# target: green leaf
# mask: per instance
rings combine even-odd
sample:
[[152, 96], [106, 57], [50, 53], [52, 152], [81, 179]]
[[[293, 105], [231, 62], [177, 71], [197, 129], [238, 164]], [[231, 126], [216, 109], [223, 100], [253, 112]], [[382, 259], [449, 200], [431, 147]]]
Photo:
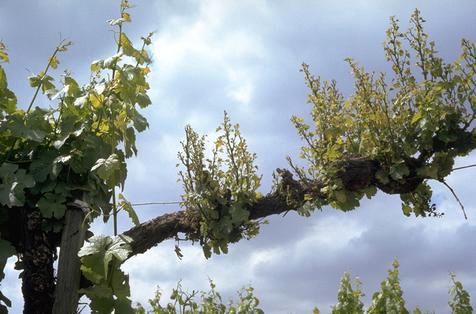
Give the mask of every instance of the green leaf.
[[62, 169], [64, 164], [66, 164], [70, 161], [71, 157], [71, 155], [64, 155], [60, 156], [57, 156], [53, 161], [51, 172], [51, 176], [53, 179], [57, 177], [60, 173]]
[[58, 66], [60, 62], [59, 61], [57, 57], [55, 56], [53, 56], [49, 58], [49, 61], [51, 68], [56, 69], [57, 69]]
[[395, 180], [400, 180], [409, 175], [410, 172], [408, 167], [403, 163], [397, 163], [399, 164], [395, 164], [390, 167], [390, 176]]
[[346, 192], [342, 190], [339, 190], [334, 192], [336, 200], [340, 203], [345, 203], [347, 200], [347, 194]]
[[78, 253], [78, 255], [81, 259], [83, 271], [84, 274], [93, 280], [101, 280], [101, 278], [107, 279], [109, 264], [111, 258], [106, 259], [106, 252], [109, 246], [112, 242], [111, 238], [107, 236], [100, 235], [91, 237], [88, 241], [89, 243], [83, 246]]
[[423, 116], [421, 111], [417, 111], [413, 116], [411, 122], [411, 124], [415, 124], [421, 120]]
[[0, 65], [0, 119], [3, 115], [3, 111], [4, 112], [8, 114], [12, 114], [15, 111], [16, 107], [16, 97], [14, 93], [8, 89], [8, 86], [6, 74], [3, 68]]
[[152, 103], [148, 95], [144, 93], [138, 93], [136, 94], [136, 98], [137, 104], [138, 104], [140, 108], [145, 108], [151, 104]]
[[134, 127], [138, 132], [142, 132], [143, 131], [147, 128], [149, 127], [149, 125], [146, 118], [136, 111], [133, 114], [132, 119]]
[[452, 286], [449, 291], [451, 300], [448, 303], [451, 309], [452, 309], [452, 313], [459, 314], [473, 314], [473, 307], [472, 307], [469, 293], [465, 290], [461, 282], [458, 281], [453, 273], [451, 273], [450, 276], [453, 285]]
[[136, 140], [136, 138], [134, 130], [132, 127], [128, 127], [125, 132], [124, 135], [124, 139], [126, 158], [130, 157], [137, 154], [137, 149], [135, 144]]
[[64, 81], [65, 87], [67, 87], [67, 89], [65, 91], [66, 95], [72, 97], [76, 97], [79, 95], [80, 91], [79, 85], [78, 84], [73, 78], [69, 76], [65, 76]]
[[432, 165], [428, 165], [418, 169], [417, 172], [418, 175], [424, 178], [438, 179], [438, 168]]
[[409, 217], [413, 211], [412, 207], [405, 203], [402, 203], [402, 210], [405, 216]]
[[80, 250], [78, 254], [79, 257], [85, 257], [83, 256], [98, 254], [98, 253], [103, 254], [105, 253], [108, 246], [112, 243], [112, 239], [108, 236], [98, 235], [99, 236], [94, 236], [89, 239], [88, 241], [89, 243], [83, 246]]
[[5, 51], [1, 50], [0, 51], [0, 60], [3, 62], [8, 62], [9, 60], [8, 54]]
[[54, 78], [48, 75], [46, 75], [42, 77], [41, 82], [41, 86], [42, 92], [51, 98], [50, 96], [52, 96], [57, 93], [57, 91], [54, 84], [53, 85]]
[[123, 235], [119, 235], [115, 237], [114, 237], [106, 252], [105, 257], [106, 260], [112, 258], [112, 256], [116, 257], [120, 262], [122, 262], [126, 260], [129, 255], [131, 251], [130, 243], [133, 242], [131, 238]]
[[104, 256], [102, 255], [89, 255], [81, 258], [81, 263], [82, 263], [80, 268], [83, 275], [87, 279], [93, 283], [98, 284], [105, 280], [106, 276], [103, 260]]
[[119, 41], [120, 40], [121, 47], [125, 55], [129, 56], [133, 56], [136, 51], [136, 49], [134, 49], [131, 42], [125, 33], [121, 33], [120, 37]]
[[33, 187], [35, 185], [35, 181], [31, 175], [27, 174], [25, 169], [18, 169], [18, 165], [9, 163], [5, 163], [0, 166], [0, 178], [2, 183], [0, 183], [0, 204], [10, 207], [17, 206], [22, 206], [25, 201], [25, 196], [24, 189]]
[[249, 219], [249, 211], [248, 211], [244, 209], [240, 206], [233, 205], [230, 209], [229, 213], [231, 217], [231, 221], [234, 226], [239, 226], [241, 225]]
[[0, 122], [0, 129], [9, 129], [12, 133], [12, 135], [19, 138], [23, 137], [36, 142], [42, 142], [47, 134], [51, 132], [51, 126], [45, 118], [46, 110], [37, 107], [27, 115], [22, 112], [17, 111], [10, 115], [6, 117], [6, 120]]
[[117, 268], [113, 270], [112, 274], [111, 283], [111, 287], [118, 299], [125, 299], [130, 296], [129, 277], [128, 275], [127, 275], [122, 271], [118, 268]]
[[374, 196], [375, 196], [377, 192], [377, 188], [374, 186], [370, 186], [368, 187], [363, 191], [368, 199], [370, 199]]
[[97, 60], [93, 62], [92, 63], [90, 67], [92, 73], [97, 73], [103, 68], [104, 64], [104, 60]]
[[39, 76], [31, 76], [28, 78], [30, 86], [33, 87], [38, 87], [40, 85], [41, 81], [41, 77]]
[[49, 218], [53, 217], [57, 219], [61, 218], [65, 215], [66, 208], [65, 201], [66, 203], [66, 198], [64, 194], [52, 193], [46, 193], [40, 199], [37, 204], [37, 205], [41, 212], [43, 217]]
[[116, 298], [114, 305], [115, 313], [132, 314], [136, 313], [134, 309], [132, 307], [132, 303], [129, 299], [123, 298], [118, 298], [117, 300]]
[[94, 285], [94, 286], [83, 289], [80, 290], [80, 293], [84, 293], [91, 300], [90, 305], [91, 310], [95, 313], [112, 313], [114, 307], [114, 303], [113, 292], [111, 288], [105, 285]]
[[136, 226], [140, 224], [137, 214], [133, 208], [131, 203], [125, 199], [125, 197], [120, 192], [119, 197], [119, 207], [127, 212], [134, 225]]
[[[132, 239], [126, 236], [121, 235], [113, 238], [106, 236], [94, 236], [88, 240], [89, 243], [82, 248], [77, 255], [82, 258], [89, 256], [100, 256], [101, 265], [104, 270], [103, 274], [107, 274], [107, 270], [111, 261], [114, 257], [120, 262], [124, 261], [129, 255], [131, 251], [130, 243]], [[96, 260], [92, 260], [92, 263], [82, 263], [86, 266], [92, 268], [97, 269]]]
[[98, 159], [94, 166], [91, 169], [92, 172], [96, 172], [99, 177], [104, 180], [108, 180], [113, 174], [114, 171], [119, 169], [120, 167], [120, 162], [117, 155], [116, 154], [112, 154], [106, 159], [100, 158], [102, 159]]

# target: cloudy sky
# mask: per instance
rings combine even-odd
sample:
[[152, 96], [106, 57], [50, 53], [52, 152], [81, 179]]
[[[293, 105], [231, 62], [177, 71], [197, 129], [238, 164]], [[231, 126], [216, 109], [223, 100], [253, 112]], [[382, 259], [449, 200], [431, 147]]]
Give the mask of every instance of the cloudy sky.
[[[139, 138], [139, 156], [130, 161], [126, 195], [132, 202], [180, 200], [181, 187], [176, 182], [176, 157], [185, 124], [190, 124], [202, 134], [212, 134], [226, 109], [234, 122], [239, 122], [252, 150], [258, 154], [257, 162], [263, 177], [262, 193], [269, 192], [272, 170], [286, 166], [285, 155], [296, 156], [301, 143], [289, 121], [291, 114], [307, 114], [306, 91], [299, 68], [302, 61], [310, 64], [312, 71], [326, 79], [336, 79], [340, 88], [348, 95], [352, 90], [352, 79], [344, 58], [351, 56], [372, 71], [387, 70], [382, 48], [389, 17], [396, 14], [404, 28], [413, 10], [418, 7], [427, 21], [426, 28], [447, 60], [453, 60], [458, 56], [461, 37], [476, 41], [476, 1], [463, 1], [343, 1], [292, 1], [268, 0], [217, 1], [180, 0], [136, 1], [132, 14], [133, 22], [128, 28], [129, 37], [137, 39], [151, 31], [157, 31], [152, 50], [154, 62], [150, 79], [153, 104], [145, 113], [152, 127]], [[345, 270], [362, 279], [366, 305], [395, 258], [401, 262], [401, 280], [408, 306], [448, 313], [449, 272], [454, 272], [476, 299], [476, 206], [473, 198], [475, 170], [469, 169], [452, 174], [448, 179], [466, 206], [469, 219], [465, 221], [454, 199], [444, 187], [434, 184], [434, 201], [445, 214], [443, 218], [407, 218], [401, 212], [398, 197], [380, 194], [353, 212], [341, 213], [327, 207], [307, 219], [291, 213], [284, 217], [272, 217], [257, 238], [231, 246], [229, 254], [205, 260], [199, 246], [182, 245], [185, 258], [180, 262], [173, 252], [174, 242], [170, 241], [128, 261], [124, 267], [130, 274], [133, 300], [145, 303], [158, 284], [167, 296], [180, 278], [184, 287], [191, 289], [205, 289], [210, 276], [226, 299], [244, 285], [252, 283], [266, 313], [309, 313], [316, 304], [325, 314], [335, 302], [340, 278]], [[117, 15], [119, 1], [25, 0], [0, 0], [0, 39], [8, 45], [11, 61], [6, 67], [10, 85], [24, 105], [32, 94], [25, 77], [41, 70], [60, 38], [72, 39], [75, 44], [67, 54], [61, 57], [61, 67], [70, 69], [83, 83], [88, 80], [90, 62], [114, 54], [112, 34], [105, 21]], [[2, 289], [14, 302], [12, 313], [21, 313], [21, 294], [12, 259]], [[172, 206], [136, 208], [142, 221], [179, 208]], [[96, 224], [96, 232], [110, 234], [113, 226]], [[476, 154], [457, 161], [459, 165], [476, 163]], [[130, 227], [126, 217], [121, 217], [121, 231]]]

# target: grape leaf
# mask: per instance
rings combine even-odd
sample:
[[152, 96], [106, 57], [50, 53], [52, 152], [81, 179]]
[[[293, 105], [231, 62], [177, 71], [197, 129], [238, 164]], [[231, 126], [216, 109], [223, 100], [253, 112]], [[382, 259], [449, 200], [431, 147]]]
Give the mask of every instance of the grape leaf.
[[18, 165], [9, 163], [5, 163], [0, 166], [0, 178], [2, 183], [0, 183], [0, 203], [9, 207], [17, 206], [21, 206], [25, 203], [25, 198], [24, 189], [33, 187], [35, 184], [33, 177], [29, 174], [27, 174], [25, 169], [18, 169]]
[[66, 209], [65, 201], [66, 203], [66, 198], [64, 194], [54, 193], [46, 193], [40, 199], [37, 204], [37, 205], [41, 212], [43, 217], [49, 218], [54, 217], [58, 219], [63, 217], [65, 213]]

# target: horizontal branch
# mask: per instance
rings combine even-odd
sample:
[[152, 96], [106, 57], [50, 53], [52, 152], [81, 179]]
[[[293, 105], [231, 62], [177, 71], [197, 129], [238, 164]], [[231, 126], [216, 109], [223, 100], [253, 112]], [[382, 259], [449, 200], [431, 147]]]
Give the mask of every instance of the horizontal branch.
[[[124, 234], [132, 238], [132, 256], [145, 252], [163, 241], [177, 237], [181, 233], [186, 234], [189, 239], [199, 239], [200, 217], [198, 210], [188, 209], [181, 211], [165, 214], [127, 230]], [[279, 169], [275, 170], [279, 178], [278, 183], [270, 193], [260, 199], [249, 208], [250, 219], [253, 220], [298, 209], [306, 202], [306, 195], [310, 195], [314, 198], [324, 198], [320, 191], [324, 186], [322, 182], [314, 181], [296, 180], [288, 170]], [[370, 186], [374, 186], [389, 194], [407, 193], [412, 191], [425, 179], [413, 175], [415, 167], [414, 160], [409, 161], [410, 175], [402, 182], [393, 182], [383, 185], [376, 180], [375, 174], [379, 167], [378, 162], [364, 159], [353, 159], [342, 162], [339, 175], [346, 189], [350, 191], [357, 191]]]

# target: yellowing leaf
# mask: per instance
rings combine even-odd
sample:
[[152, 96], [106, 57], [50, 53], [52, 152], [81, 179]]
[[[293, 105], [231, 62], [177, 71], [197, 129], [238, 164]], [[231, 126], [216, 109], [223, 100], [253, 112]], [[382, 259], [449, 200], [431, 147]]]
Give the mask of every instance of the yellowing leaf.
[[127, 22], [131, 22], [131, 18], [129, 13], [125, 12], [124, 11], [121, 15], [122, 19]]
[[411, 122], [413, 124], [414, 124], [421, 120], [422, 118], [422, 113], [421, 111], [417, 111], [413, 116]]
[[98, 95], [95, 93], [91, 93], [89, 96], [89, 100], [93, 106], [93, 107], [97, 109], [102, 107], [104, 102], [104, 96], [102, 95]]

